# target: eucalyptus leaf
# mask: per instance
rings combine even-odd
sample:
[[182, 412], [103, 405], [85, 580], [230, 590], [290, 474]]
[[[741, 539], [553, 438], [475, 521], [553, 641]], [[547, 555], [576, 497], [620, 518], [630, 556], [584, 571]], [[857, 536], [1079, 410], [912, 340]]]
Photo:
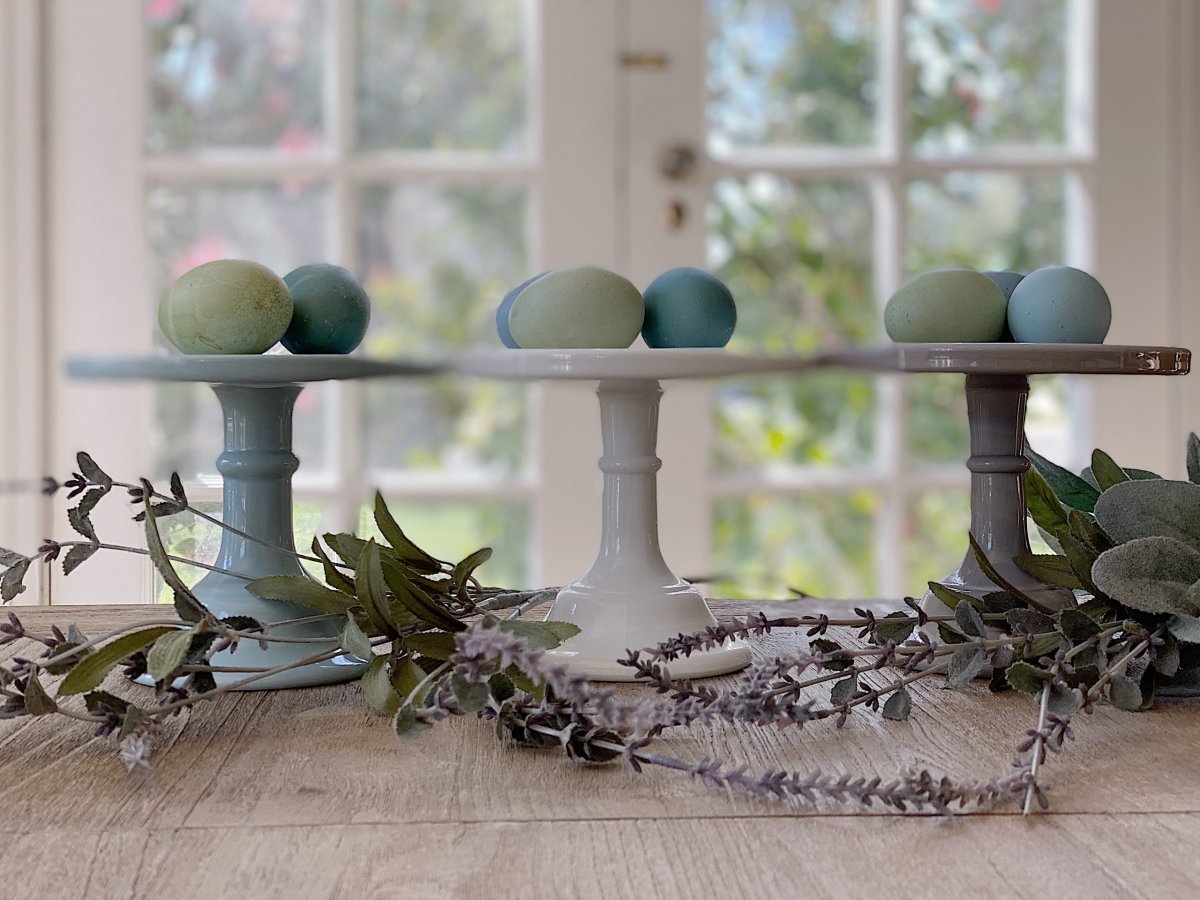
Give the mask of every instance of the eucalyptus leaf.
[[1187, 482], [1164, 480], [1131, 481], [1116, 485], [1105, 492], [1096, 504], [1095, 511], [1097, 522], [1115, 542], [1124, 543], [1140, 538], [1153, 537], [1174, 538], [1200, 551], [1200, 485]]
[[307, 576], [279, 575], [261, 578], [246, 584], [245, 589], [255, 596], [264, 599], [293, 603], [322, 614], [339, 616], [347, 613], [354, 601], [341, 592], [327, 588]]
[[147, 653], [147, 672], [156, 683], [161, 682], [173, 674], [184, 661], [190, 648], [193, 635], [192, 630], [177, 630], [163, 635], [157, 639]]
[[1130, 608], [1144, 612], [1195, 615], [1200, 614], [1200, 607], [1188, 594], [1189, 588], [1200, 579], [1200, 553], [1187, 544], [1170, 537], [1146, 537], [1124, 543], [1107, 551], [1098, 558], [1092, 569], [1092, 579], [1104, 593]]
[[58, 695], [63, 696], [85, 693], [99, 686], [111, 670], [132, 655], [150, 646], [163, 635], [178, 630], [170, 626], [155, 626], [123, 635], [85, 656], [72, 668], [58, 688]]
[[1129, 711], [1137, 711], [1141, 709], [1143, 701], [1142, 692], [1137, 682], [1132, 678], [1123, 674], [1115, 674], [1110, 677], [1109, 688], [1109, 698], [1111, 703], [1118, 708]]
[[1026, 445], [1024, 454], [1036, 470], [1047, 482], [1058, 499], [1066, 506], [1085, 512], [1091, 512], [1100, 494], [1096, 488], [1068, 470], [1051, 462]]
[[370, 640], [355, 620], [353, 616], [348, 614], [342, 629], [339, 642], [342, 649], [361, 660], [373, 660], [374, 654]]
[[0, 578], [0, 598], [6, 603], [11, 601], [27, 589], [23, 581], [31, 562], [30, 558], [22, 558], [8, 568]]
[[402, 699], [393, 685], [389, 668], [389, 658], [385, 656], [373, 656], [369, 665], [361, 680], [364, 698], [371, 709], [378, 714], [387, 715], [394, 715], [400, 707]]
[[62, 561], [62, 569], [64, 576], [69, 575], [81, 564], [97, 552], [101, 548], [97, 542], [92, 544], [79, 544], [71, 548], [64, 557]]
[[1095, 449], [1092, 454], [1091, 463], [1091, 469], [1098, 486], [1102, 492], [1113, 486], [1130, 480], [1128, 473], [1123, 469], [1106, 453], [1099, 449]]
[[843, 706], [853, 699], [858, 689], [858, 682], [857, 675], [852, 675], [836, 681], [831, 689], [830, 694], [830, 701], [833, 706]]
[[1196, 433], [1192, 432], [1188, 436], [1186, 456], [1189, 481], [1193, 483], [1200, 484], [1200, 438], [1197, 437]]
[[1038, 694], [1052, 678], [1050, 673], [1027, 662], [1019, 661], [1009, 666], [1006, 671], [1005, 676], [1009, 684], [1018, 691], [1030, 694]]
[[1080, 643], [1100, 633], [1101, 629], [1099, 625], [1078, 609], [1068, 608], [1057, 614], [1058, 630], [1074, 644]]
[[964, 686], [981, 673], [987, 662], [987, 655], [984, 650], [971, 647], [967, 647], [954, 653], [951, 657], [947, 675], [948, 684], [952, 687], [960, 687]]
[[980, 638], [986, 637], [987, 633], [986, 625], [979, 613], [971, 604], [961, 603], [955, 609], [955, 621], [960, 631], [964, 634]]
[[35, 673], [28, 676], [24, 693], [24, 702], [26, 711], [33, 716], [40, 716], [49, 714], [57, 711], [57, 704], [47, 693]]
[[1022, 554], [1014, 557], [1014, 563], [1023, 571], [1047, 585], [1074, 590], [1083, 587], [1069, 560], [1064, 556], [1037, 554]]
[[470, 681], [461, 675], [455, 674], [451, 678], [451, 688], [460, 707], [467, 712], [477, 712], [485, 706], [489, 698], [490, 693], [487, 685]]
[[893, 692], [885, 703], [882, 710], [882, 716], [890, 720], [901, 721], [908, 719], [910, 715], [912, 707], [911, 697], [907, 690], [900, 688]]

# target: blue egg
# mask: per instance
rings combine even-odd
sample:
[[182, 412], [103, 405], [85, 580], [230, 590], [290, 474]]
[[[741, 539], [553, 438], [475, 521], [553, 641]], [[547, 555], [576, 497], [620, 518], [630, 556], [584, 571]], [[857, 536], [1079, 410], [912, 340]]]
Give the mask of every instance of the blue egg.
[[[984, 271], [983, 274], [1002, 289], [1006, 303], [1010, 300], [1013, 291], [1024, 277], [1021, 273], [1004, 270], [998, 271]], [[1003, 342], [1012, 342], [1013, 338], [1006, 319], [1003, 331], [999, 339]]]
[[290, 325], [281, 340], [282, 345], [293, 354], [348, 354], [358, 347], [366, 333], [370, 318], [370, 300], [360, 283], [344, 268], [330, 264], [309, 264], [295, 269], [283, 278], [292, 297], [294, 309]]
[[496, 313], [496, 325], [498, 334], [504, 346], [513, 349], [520, 349], [520, 345], [515, 340], [512, 335], [509, 323], [509, 312], [516, 299], [525, 288], [548, 273], [543, 272], [526, 280], [508, 292], [500, 303]]
[[1111, 303], [1104, 289], [1092, 275], [1075, 268], [1060, 265], [1036, 270], [1025, 277], [1014, 289], [1008, 307], [1008, 324], [1015, 341], [1042, 343], [1102, 343], [1111, 325]]
[[726, 285], [713, 274], [698, 268], [682, 267], [669, 270], [655, 278], [643, 293], [646, 311], [641, 334], [650, 348], [724, 347], [734, 333], [737, 319], [736, 305], [732, 294]]

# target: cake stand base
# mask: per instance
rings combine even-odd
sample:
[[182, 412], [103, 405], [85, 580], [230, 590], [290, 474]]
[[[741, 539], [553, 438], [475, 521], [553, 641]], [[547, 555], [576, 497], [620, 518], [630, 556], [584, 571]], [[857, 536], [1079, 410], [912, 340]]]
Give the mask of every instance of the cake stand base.
[[[579, 635], [547, 653], [549, 660], [565, 663], [594, 680], [622, 682], [635, 681], [634, 670], [617, 662], [631, 650], [653, 646], [680, 633], [695, 634], [717, 624], [699, 592], [682, 580], [656, 587], [642, 587], [634, 597], [628, 590], [612, 592], [579, 581], [560, 591], [546, 619], [573, 623], [582, 629]], [[751, 650], [745, 641], [739, 640], [665, 664], [672, 676], [691, 678], [721, 675], [744, 669], [751, 661]]]

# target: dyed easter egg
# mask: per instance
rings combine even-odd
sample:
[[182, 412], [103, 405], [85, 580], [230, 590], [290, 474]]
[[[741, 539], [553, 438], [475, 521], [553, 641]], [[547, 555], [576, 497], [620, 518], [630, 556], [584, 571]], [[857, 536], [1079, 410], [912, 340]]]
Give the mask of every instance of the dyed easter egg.
[[517, 294], [509, 308], [508, 323], [512, 339], [522, 348], [626, 348], [637, 338], [644, 320], [644, 305], [641, 294], [633, 284], [620, 275], [598, 267], [585, 266], [550, 272], [535, 280]]
[[519, 344], [513, 339], [509, 325], [508, 318], [511, 307], [517, 296], [528, 286], [547, 273], [543, 272], [524, 281], [506, 294], [497, 309], [496, 318], [496, 325], [498, 334], [504, 346], [513, 349], [519, 349]]
[[893, 341], [909, 343], [988, 342], [999, 340], [1004, 329], [1007, 303], [1002, 289], [993, 281], [983, 274], [968, 269], [947, 269], [928, 272], [915, 277], [894, 293], [886, 305], [884, 317], [886, 331]]
[[735, 301], [727, 286], [713, 274], [698, 268], [682, 267], [667, 271], [653, 280], [643, 293], [645, 317], [641, 332], [646, 344], [653, 348], [722, 347], [727, 344], [735, 329], [737, 318]]
[[1104, 289], [1094, 277], [1079, 269], [1063, 266], [1053, 266], [1036, 270], [1025, 277], [1013, 292], [1008, 309], [1008, 324], [1015, 340], [1022, 342], [1057, 343], [1102, 343], [1111, 325], [1111, 303]]
[[197, 266], [180, 276], [172, 286], [160, 310], [159, 321], [166, 337], [184, 354], [255, 354], [264, 352], [281, 339], [292, 320], [293, 304], [287, 286], [273, 271], [255, 262], [243, 260], [217, 260]]
[[287, 274], [283, 279], [292, 297], [294, 308], [292, 319], [280, 342], [293, 354], [349, 354], [360, 344], [366, 332], [370, 318], [370, 299], [360, 283], [344, 268], [330, 264], [308, 264], [300, 267]]
[[[1025, 276], [1020, 273], [1004, 270], [998, 271], [986, 271], [982, 273], [1000, 287], [1004, 294], [1006, 302], [1010, 299], [1013, 291]], [[1013, 338], [1008, 326], [1006, 317], [1005, 327], [1000, 338], [1001, 341], [1012, 342]]]

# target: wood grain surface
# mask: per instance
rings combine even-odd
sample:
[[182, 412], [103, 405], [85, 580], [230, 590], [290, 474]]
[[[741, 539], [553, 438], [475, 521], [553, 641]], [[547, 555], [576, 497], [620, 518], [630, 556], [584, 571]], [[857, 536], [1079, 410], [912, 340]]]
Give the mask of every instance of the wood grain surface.
[[[1025, 820], [1013, 808], [971, 817], [895, 816], [731, 798], [672, 772], [572, 765], [555, 752], [518, 749], [496, 740], [488, 724], [467, 718], [452, 721], [413, 741], [397, 742], [386, 720], [366, 712], [356, 684], [226, 696], [172, 719], [156, 744], [152, 770], [126, 774], [110, 738], [93, 738], [87, 725], [53, 717], [0, 721], [0, 826], [8, 860], [22, 860], [16, 880], [0, 881], [0, 896], [54, 897], [860, 897], [1200, 897], [1200, 855], [1192, 849], [1200, 822], [1200, 701], [1162, 701], [1151, 713], [1126, 713], [1105, 706], [1075, 722], [1076, 741], [1047, 762], [1052, 812]], [[761, 770], [781, 768], [884, 776], [915, 766], [968, 779], [1004, 774], [1037, 710], [1027, 696], [990, 694], [982, 684], [951, 692], [932, 679], [912, 686], [914, 712], [907, 722], [886, 722], [872, 713], [855, 714], [840, 731], [830, 722], [783, 730], [728, 726], [665, 738], [658, 749], [691, 761], [713, 755]], [[147, 616], [147, 607], [21, 609], [29, 627], [75, 622], [89, 634]], [[755, 643], [756, 653], [772, 654], [803, 640], [797, 632], [778, 632]], [[145, 691], [114, 678], [109, 686], [124, 692]], [[22, 652], [19, 644], [0, 648], [3, 657]], [[721, 609], [745, 612], [745, 604], [722, 604]]]

